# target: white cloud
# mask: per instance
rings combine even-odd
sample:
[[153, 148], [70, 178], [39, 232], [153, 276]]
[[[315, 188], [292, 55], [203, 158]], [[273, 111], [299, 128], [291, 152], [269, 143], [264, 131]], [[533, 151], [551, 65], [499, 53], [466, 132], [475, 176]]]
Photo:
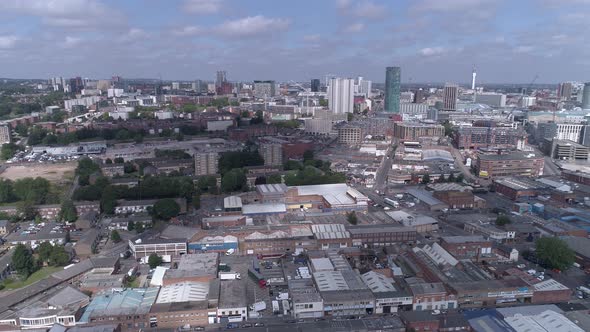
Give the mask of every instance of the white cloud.
[[177, 35], [178, 36], [193, 36], [198, 35], [204, 33], [204, 29], [198, 26], [186, 26], [181, 28], [173, 30], [173, 34]]
[[16, 36], [12, 35], [7, 35], [3, 36], [0, 36], [0, 49], [9, 49], [14, 47], [15, 45], [19, 40], [20, 39]]
[[496, 3], [498, 2], [494, 0], [443, 0], [445, 1], [437, 0], [423, 0], [421, 1], [415, 1], [414, 10], [424, 11], [447, 12], [460, 11], [477, 8], [481, 8], [486, 5]]
[[344, 29], [345, 32], [350, 33], [357, 33], [362, 31], [365, 29], [365, 25], [362, 23], [355, 23], [348, 26]]
[[78, 37], [66, 36], [64, 41], [61, 44], [62, 47], [67, 48], [75, 47], [81, 43], [82, 39]]
[[272, 32], [284, 30], [288, 28], [290, 24], [290, 20], [279, 18], [268, 18], [261, 15], [251, 17], [247, 17], [231, 21], [226, 21], [215, 28], [215, 32], [226, 37], [248, 37], [272, 33]]
[[350, 0], [336, 0], [336, 7], [340, 10], [342, 14], [361, 18], [374, 19], [379, 19], [385, 17], [387, 11], [387, 7], [383, 5], [375, 3], [369, 0], [365, 0], [354, 2]]
[[519, 46], [515, 47], [513, 51], [516, 53], [521, 53], [519, 54], [525, 53], [529, 53], [533, 51], [535, 47], [527, 45], [521, 45], [523, 46]]
[[442, 47], [428, 47], [420, 50], [419, 53], [424, 56], [437, 56], [446, 53], [446, 49]]
[[221, 0], [185, 0], [184, 8], [187, 12], [195, 14], [212, 14], [216, 13], [220, 11], [223, 5]]
[[314, 34], [312, 35], [305, 35], [303, 38], [304, 41], [307, 42], [317, 42], [321, 40], [321, 36], [318, 34]]
[[121, 22], [122, 16], [119, 12], [107, 6], [99, 0], [2, 0], [0, 3], [0, 12], [10, 12], [19, 14], [36, 16], [42, 18], [43, 22], [48, 25], [62, 27], [80, 27], [108, 23]]

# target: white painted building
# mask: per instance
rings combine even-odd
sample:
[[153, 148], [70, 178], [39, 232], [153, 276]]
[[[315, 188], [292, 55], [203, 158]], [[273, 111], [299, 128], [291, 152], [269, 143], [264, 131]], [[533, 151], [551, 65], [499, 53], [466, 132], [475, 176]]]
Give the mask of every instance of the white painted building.
[[331, 78], [329, 81], [327, 97], [328, 95], [328, 106], [331, 111], [337, 114], [349, 113], [353, 113], [354, 109], [354, 80], [345, 78]]

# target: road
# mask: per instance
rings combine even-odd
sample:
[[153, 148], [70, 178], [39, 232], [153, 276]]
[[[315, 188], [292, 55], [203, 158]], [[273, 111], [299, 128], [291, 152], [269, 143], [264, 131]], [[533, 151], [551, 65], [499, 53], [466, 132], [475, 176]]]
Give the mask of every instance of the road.
[[387, 182], [387, 176], [392, 165], [393, 159], [393, 155], [395, 152], [394, 146], [391, 146], [387, 151], [385, 156], [381, 162], [376, 174], [375, 181], [374, 189], [383, 191]]
[[559, 169], [552, 159], [549, 156], [545, 156], [545, 165], [543, 175], [549, 175], [547, 176], [556, 175], [560, 175], [560, 173], [561, 173]]

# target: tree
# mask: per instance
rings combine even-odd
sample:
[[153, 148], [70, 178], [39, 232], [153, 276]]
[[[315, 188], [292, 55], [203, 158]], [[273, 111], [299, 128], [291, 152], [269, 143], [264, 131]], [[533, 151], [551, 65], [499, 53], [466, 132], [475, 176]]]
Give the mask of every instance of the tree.
[[221, 180], [221, 191], [228, 193], [236, 191], [240, 191], [246, 189], [247, 184], [247, 180], [244, 172], [240, 169], [232, 169], [232, 170], [224, 174]]
[[133, 220], [129, 220], [128, 222], [127, 229], [129, 231], [131, 231], [135, 229], [135, 224]]
[[13, 267], [21, 277], [26, 278], [35, 271], [35, 266], [34, 259], [30, 250], [26, 246], [22, 244], [18, 244], [14, 252], [12, 259], [12, 265]]
[[430, 180], [430, 176], [429, 174], [425, 174], [422, 178], [422, 184], [426, 184], [430, 183], [431, 179]]
[[108, 186], [103, 190], [102, 195], [100, 202], [102, 212], [106, 214], [113, 214], [116, 206], [117, 205], [116, 198], [116, 194], [112, 186]]
[[67, 222], [74, 222], [77, 218], [77, 213], [76, 208], [72, 201], [70, 200], [66, 200], [62, 203], [61, 208], [58, 217], [59, 220]]
[[15, 199], [15, 196], [13, 190], [13, 182], [7, 179], [0, 179], [0, 203], [4, 203], [11, 202]]
[[267, 180], [265, 176], [260, 176], [255, 179], [255, 185], [267, 184]]
[[145, 229], [145, 227], [143, 223], [136, 223], [134, 227], [137, 234], [143, 233]]
[[166, 199], [161, 199], [156, 202], [153, 207], [153, 214], [158, 217], [164, 220], [168, 220], [173, 217], [177, 216], [180, 212], [180, 208], [178, 204], [174, 199], [170, 198], [164, 198]]
[[14, 143], [5, 143], [7, 144], [3, 144], [0, 150], [0, 158], [4, 160], [7, 160], [13, 157], [18, 151], [22, 150], [22, 148]]
[[347, 113], [347, 121], [349, 121], [349, 122], [353, 120], [354, 118], [354, 114], [352, 113]]
[[27, 201], [21, 201], [17, 202], [16, 207], [18, 213], [20, 217], [24, 220], [30, 220], [34, 219], [37, 212], [34, 207], [34, 203], [30, 201], [26, 200]]
[[537, 258], [545, 265], [553, 269], [565, 270], [573, 264], [575, 260], [575, 254], [573, 250], [569, 248], [566, 242], [559, 238], [555, 237], [542, 237], [535, 242], [535, 250]]
[[464, 177], [463, 173], [460, 173], [456, 178], [456, 182], [458, 183], [462, 183], [464, 179]]
[[30, 201], [34, 204], [43, 204], [46, 202], [49, 191], [50, 191], [51, 185], [49, 181], [40, 177], [35, 178], [26, 178], [20, 179], [14, 182], [13, 186], [13, 190], [16, 197], [20, 200], [26, 201]]
[[303, 160], [305, 161], [309, 160], [313, 160], [314, 158], [314, 154], [313, 150], [309, 149], [310, 150], [306, 150], [303, 154]]
[[451, 137], [453, 133], [453, 128], [449, 121], [448, 120], [443, 123], [443, 124], [445, 136]]
[[200, 209], [201, 205], [200, 196], [199, 194], [197, 194], [192, 197], [193, 208], [196, 210]]
[[448, 178], [448, 182], [456, 182], [456, 179], [454, 174], [452, 173], [451, 172]]
[[39, 246], [37, 250], [37, 253], [39, 261], [43, 262], [47, 262], [49, 259], [53, 250], [53, 245], [48, 242], [44, 242], [39, 245]]
[[503, 226], [511, 223], [512, 222], [510, 218], [508, 216], [504, 215], [499, 215], [496, 219], [495, 223], [499, 226]]
[[113, 164], [113, 163], [112, 159], [108, 158], [105, 160], [105, 164], [110, 164], [108, 165], [112, 164]]
[[118, 231], [116, 230], [112, 230], [111, 235], [111, 241], [113, 241], [115, 243], [119, 243], [121, 241], [121, 237]]
[[153, 253], [149, 256], [148, 261], [148, 263], [151, 269], [154, 269], [159, 266], [163, 263], [163, 258], [154, 253]]
[[355, 211], [351, 211], [353, 212], [347, 213], [347, 220], [350, 224], [355, 225], [358, 223], [358, 219]]
[[267, 183], [270, 184], [278, 184], [282, 183], [282, 178], [280, 174], [272, 174], [267, 177]]
[[48, 261], [48, 264], [54, 266], [63, 266], [69, 263], [70, 259], [69, 255], [65, 250], [64, 246], [59, 245], [55, 245], [57, 246], [54, 246]]

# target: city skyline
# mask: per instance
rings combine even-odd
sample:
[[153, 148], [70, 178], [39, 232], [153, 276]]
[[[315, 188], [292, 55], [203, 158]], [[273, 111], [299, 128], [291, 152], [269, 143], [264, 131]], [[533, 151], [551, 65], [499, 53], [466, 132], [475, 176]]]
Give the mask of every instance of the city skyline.
[[[330, 74], [342, 77], [362, 76], [375, 82], [384, 82], [383, 68], [392, 65], [402, 67], [404, 72], [403, 82], [469, 82], [473, 65], [478, 67], [478, 83], [528, 83], [538, 74], [538, 83], [553, 83], [570, 80], [585, 81], [590, 75], [588, 64], [590, 49], [583, 43], [586, 18], [590, 13], [590, 5], [587, 1], [573, 0], [559, 1], [553, 0], [512, 2], [483, 0], [453, 0], [441, 2], [431, 0], [411, 1], [342, 0], [277, 4], [266, 0], [249, 3], [227, 0], [213, 0], [143, 1], [80, 0], [30, 1], [5, 0], [0, 3], [0, 64], [4, 70], [2, 76], [14, 78], [41, 78], [58, 76], [107, 78], [114, 74], [134, 78], [161, 78], [169, 80], [214, 79], [217, 70], [227, 70], [229, 80], [288, 80], [307, 81]], [[532, 15], [518, 15], [525, 11]]]

